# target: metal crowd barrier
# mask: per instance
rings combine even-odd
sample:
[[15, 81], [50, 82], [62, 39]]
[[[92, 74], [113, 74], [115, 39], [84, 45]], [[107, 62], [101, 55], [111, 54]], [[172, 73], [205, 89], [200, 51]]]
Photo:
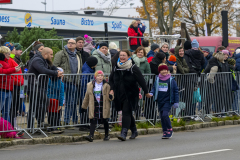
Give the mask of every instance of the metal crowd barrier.
[[[23, 84], [16, 86], [21, 83], [13, 82], [15, 86], [11, 92], [9, 92], [10, 88], [2, 89], [0, 102], [1, 106], [1, 120], [4, 119], [9, 121], [10, 123], [4, 123], [0, 124], [0, 134], [5, 132], [18, 131], [24, 132], [31, 137], [30, 133], [40, 132], [46, 136], [45, 129], [50, 130], [58, 128], [62, 128], [77, 127], [89, 125], [88, 110], [81, 109], [81, 107], [87, 87], [87, 83], [91, 82], [94, 78], [93, 74], [65, 74], [63, 79], [58, 78], [45, 75], [40, 75], [36, 77], [32, 74], [22, 74], [20, 75], [0, 75], [0, 79], [2, 84], [6, 78], [15, 79], [14, 77], [18, 76], [17, 81], [21, 82], [24, 78]], [[203, 74], [199, 76], [196, 74], [191, 74], [179, 75], [181, 74], [171, 75], [174, 77], [179, 89], [179, 108], [172, 108], [170, 114], [172, 118], [188, 118], [190, 119], [204, 121], [205, 118], [211, 118], [214, 116], [224, 116], [227, 114], [234, 114], [239, 115], [239, 91], [232, 92], [232, 73], [217, 73], [215, 74]], [[160, 120], [157, 101], [155, 103], [153, 97], [148, 99], [141, 90], [142, 97], [139, 101], [138, 106], [133, 113], [136, 121], [148, 122], [155, 126], [156, 121]], [[121, 123], [121, 112], [116, 111], [113, 103], [111, 103], [111, 115], [108, 123], [112, 124]], [[144, 76], [150, 92], [157, 76], [151, 74], [145, 74]], [[239, 86], [240, 80], [240, 73], [236, 73], [235, 78]], [[10, 116], [10, 108], [15, 109], [17, 115]], [[15, 98], [7, 101], [6, 95], [10, 95]], [[26, 107], [24, 116], [22, 108], [24, 102]], [[105, 75], [106, 82], [108, 81], [109, 75]]]

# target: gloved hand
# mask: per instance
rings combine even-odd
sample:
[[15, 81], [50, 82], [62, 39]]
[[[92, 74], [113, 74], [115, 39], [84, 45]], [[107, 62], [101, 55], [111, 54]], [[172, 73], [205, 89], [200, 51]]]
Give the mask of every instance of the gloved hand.
[[178, 108], [179, 107], [179, 103], [174, 103], [173, 106], [174, 108]]

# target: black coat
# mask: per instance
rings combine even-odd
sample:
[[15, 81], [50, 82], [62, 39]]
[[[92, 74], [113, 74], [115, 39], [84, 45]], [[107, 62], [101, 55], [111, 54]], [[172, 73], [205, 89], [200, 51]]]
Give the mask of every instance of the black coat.
[[113, 49], [109, 50], [109, 51], [111, 55], [111, 57], [112, 57], [119, 52], [115, 49]]
[[82, 65], [86, 62], [88, 57], [90, 57], [89, 53], [84, 51], [82, 48], [82, 50], [78, 50], [77, 48], [77, 53], [80, 53], [81, 54], [82, 64]]
[[205, 61], [204, 56], [202, 52], [198, 50], [190, 49], [191, 50], [187, 50], [185, 53], [184, 57], [189, 67], [189, 73], [200, 73], [202, 68], [203, 65], [204, 67]]
[[[47, 76], [41, 76], [38, 83], [39, 89], [47, 89], [48, 81], [49, 77], [48, 76], [54, 76], [54, 77], [58, 75], [57, 69], [58, 70], [55, 66], [50, 66], [47, 61], [42, 57], [41, 53], [36, 53], [33, 58], [29, 61], [29, 68], [28, 73], [31, 73], [35, 74], [37, 80], [40, 74], [46, 74]], [[30, 76], [29, 83], [30, 86], [34, 86], [34, 77], [32, 76]]]
[[116, 65], [110, 76], [109, 81], [111, 88], [114, 92], [114, 101], [116, 110], [118, 111], [122, 110], [121, 102], [121, 95], [126, 95], [124, 96], [128, 99], [127, 100], [130, 108], [131, 106], [132, 110], [135, 110], [137, 108], [139, 97], [139, 89], [138, 85], [140, 85], [146, 95], [148, 92], [148, 88], [147, 88], [145, 80], [141, 72], [137, 66], [136, 66], [133, 61], [133, 64], [131, 68], [127, 70], [120, 70], [118, 66]]
[[230, 70], [227, 62], [223, 63], [222, 63], [217, 60], [218, 59], [214, 57], [210, 59], [208, 64], [204, 71], [205, 74], [210, 73], [212, 67], [217, 66], [218, 66], [218, 72], [230, 72]]

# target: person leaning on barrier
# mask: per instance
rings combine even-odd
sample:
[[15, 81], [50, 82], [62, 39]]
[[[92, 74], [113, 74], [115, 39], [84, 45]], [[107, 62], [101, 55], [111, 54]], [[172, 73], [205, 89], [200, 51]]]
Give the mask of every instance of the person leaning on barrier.
[[138, 67], [135, 64], [131, 57], [131, 55], [130, 51], [126, 50], [121, 50], [120, 53], [119, 59], [117, 64], [111, 74], [109, 79], [109, 83], [111, 87], [111, 89], [110, 94], [114, 94], [115, 109], [118, 111], [122, 111], [123, 115], [122, 120], [122, 128], [121, 135], [118, 136], [118, 140], [119, 139], [125, 142], [127, 134], [129, 128], [132, 132], [130, 139], [135, 139], [138, 135], [134, 117], [133, 116], [132, 111], [135, 111], [138, 104], [139, 96], [139, 89], [138, 84], [140, 85], [144, 92], [146, 96], [146, 97], [150, 98], [150, 94], [148, 93], [148, 89], [146, 85], [146, 83], [142, 74]]
[[106, 43], [100, 43], [99, 48], [100, 49], [95, 50], [92, 55], [93, 56], [97, 58], [98, 62], [96, 67], [95, 70], [101, 70], [106, 74], [112, 73], [111, 72], [112, 68], [111, 59], [111, 55], [108, 51], [108, 44]]
[[[10, 122], [10, 111], [12, 99], [12, 93], [14, 82], [14, 77], [10, 75], [3, 75], [1, 76], [0, 77], [0, 89], [1, 95], [0, 110], [4, 119]], [[20, 67], [19, 66], [15, 67], [10, 67], [8, 60], [10, 56], [10, 49], [7, 47], [4, 46], [0, 47], [0, 59], [1, 69], [0, 67], [1, 74], [12, 74], [20, 71]]]
[[[38, 127], [41, 127], [48, 126], [44, 124], [44, 121], [46, 112], [46, 108], [48, 104], [47, 92], [48, 82], [49, 81], [48, 77], [50, 76], [57, 77], [61, 77], [63, 76], [63, 72], [59, 71], [52, 63], [53, 53], [52, 49], [45, 47], [40, 54], [40, 52], [37, 52], [34, 56], [29, 62], [29, 68], [28, 73], [32, 73], [35, 74], [36, 79], [37, 83], [35, 81], [34, 77], [32, 76], [28, 79], [29, 87], [28, 86], [29, 104], [28, 121], [27, 128], [33, 128], [34, 124], [34, 114], [36, 118], [38, 123]], [[46, 74], [43, 76], [37, 77], [41, 74]], [[35, 85], [35, 89], [34, 91], [34, 87]]]
[[[80, 76], [75, 74], [77, 74], [82, 73], [82, 62], [81, 53], [76, 50], [76, 42], [74, 39], [70, 39], [67, 44], [68, 45], [65, 45], [63, 50], [60, 51], [55, 55], [53, 64], [57, 67], [59, 67], [63, 69], [65, 74], [73, 74], [75, 75], [69, 75], [64, 77], [64, 82], [66, 98], [65, 101], [65, 108], [64, 121], [68, 126], [70, 123], [71, 116], [72, 118], [73, 123], [77, 124], [78, 122], [77, 109], [77, 101], [79, 97], [80, 80]], [[83, 42], [84, 45], [84, 40], [78, 40], [78, 43]], [[80, 50], [83, 51], [83, 50], [84, 49]]]
[[[129, 38], [129, 43], [131, 50], [135, 51], [140, 45], [141, 47], [141, 37], [143, 36], [143, 33], [141, 32], [139, 27], [138, 26], [138, 22], [135, 20], [133, 21], [132, 22], [128, 29], [128, 33], [127, 31], [129, 37], [135, 37], [133, 38]], [[140, 37], [140, 38], [136, 38], [136, 37]]]
[[[21, 105], [23, 102], [22, 98], [20, 98], [20, 88], [23, 84], [24, 83], [24, 79], [22, 75], [13, 75], [14, 79], [14, 87], [12, 93], [12, 104], [10, 112], [10, 122], [14, 128], [17, 128], [16, 124], [16, 120], [17, 114], [19, 110]], [[8, 62], [11, 68], [12, 67], [16, 67], [19, 65], [15, 62], [14, 57], [15, 59], [16, 50], [13, 44], [6, 42], [5, 45], [11, 48], [10, 46], [13, 46], [14, 48], [11, 53], [9, 58], [7, 55]], [[18, 74], [22, 74], [22, 70], [16, 73]]]

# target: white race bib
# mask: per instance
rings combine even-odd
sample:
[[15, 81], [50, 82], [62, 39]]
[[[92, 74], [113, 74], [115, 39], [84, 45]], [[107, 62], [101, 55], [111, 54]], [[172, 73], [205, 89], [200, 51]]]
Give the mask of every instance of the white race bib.
[[168, 90], [168, 83], [159, 83], [159, 87], [158, 91], [167, 92]]

